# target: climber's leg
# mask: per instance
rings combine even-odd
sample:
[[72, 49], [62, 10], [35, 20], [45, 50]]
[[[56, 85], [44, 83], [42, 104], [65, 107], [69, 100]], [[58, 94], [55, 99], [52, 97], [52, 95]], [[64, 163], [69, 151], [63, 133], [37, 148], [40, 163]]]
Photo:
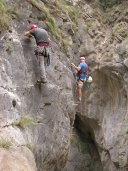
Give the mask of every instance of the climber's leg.
[[39, 60], [39, 64], [40, 74], [40, 82], [42, 83], [46, 83], [47, 81], [45, 68], [44, 63], [44, 56], [38, 56]]

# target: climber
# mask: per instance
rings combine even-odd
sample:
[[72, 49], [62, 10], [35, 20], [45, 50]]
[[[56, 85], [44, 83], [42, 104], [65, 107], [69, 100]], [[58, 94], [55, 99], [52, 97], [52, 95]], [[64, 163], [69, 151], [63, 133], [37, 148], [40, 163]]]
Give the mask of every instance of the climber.
[[77, 87], [78, 93], [79, 99], [78, 97], [79, 102], [81, 102], [82, 96], [82, 88], [84, 84], [84, 83], [86, 80], [88, 76], [87, 75], [88, 66], [85, 62], [85, 58], [82, 54], [80, 57], [80, 62], [78, 66], [77, 66], [73, 63], [71, 63], [71, 65], [77, 72]]
[[37, 80], [37, 83], [47, 83], [46, 73], [44, 64], [44, 60], [46, 60], [43, 58], [47, 57], [48, 59], [49, 55], [49, 45], [50, 39], [48, 34], [46, 30], [42, 28], [39, 28], [37, 25], [33, 24], [32, 26], [31, 24], [30, 30], [24, 33], [24, 36], [28, 37], [26, 38], [31, 38], [33, 36], [35, 38], [37, 46], [35, 50], [35, 54], [37, 58], [39, 64], [40, 72], [40, 80]]

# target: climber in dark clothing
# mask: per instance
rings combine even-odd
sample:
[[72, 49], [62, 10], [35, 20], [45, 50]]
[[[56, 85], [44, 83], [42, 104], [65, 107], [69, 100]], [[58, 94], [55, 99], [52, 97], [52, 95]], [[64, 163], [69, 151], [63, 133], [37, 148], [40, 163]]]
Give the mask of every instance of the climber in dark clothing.
[[25, 32], [24, 35], [25, 36], [26, 36], [30, 38], [32, 35], [35, 38], [37, 46], [35, 50], [35, 54], [37, 57], [38, 62], [39, 62], [40, 72], [41, 76], [40, 74], [40, 80], [37, 80], [37, 83], [46, 83], [47, 81], [45, 68], [44, 63], [44, 58], [49, 56], [49, 45], [50, 39], [48, 34], [46, 30], [41, 28], [37, 28], [39, 27], [36, 25], [32, 25], [30, 31]]

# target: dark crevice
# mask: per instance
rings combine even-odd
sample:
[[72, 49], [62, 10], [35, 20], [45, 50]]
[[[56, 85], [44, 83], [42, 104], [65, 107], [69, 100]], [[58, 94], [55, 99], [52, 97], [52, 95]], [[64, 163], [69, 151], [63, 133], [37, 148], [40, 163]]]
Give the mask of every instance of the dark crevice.
[[79, 137], [79, 138], [83, 145], [84, 147], [86, 144], [86, 149], [91, 158], [90, 169], [92, 171], [92, 170], [99, 171], [103, 171], [102, 165], [100, 157], [96, 144], [94, 136], [93, 130], [89, 124], [90, 124], [89, 121], [84, 118], [80, 119], [80, 117], [76, 115], [75, 121], [74, 124], [74, 128], [76, 133]]
[[16, 100], [14, 99], [13, 98], [12, 103], [13, 107], [16, 107]]
[[92, 128], [90, 126], [88, 121], [87, 120], [86, 121], [84, 117], [84, 119], [79, 119], [81, 118], [77, 115], [76, 114], [75, 123], [74, 121], [74, 126], [76, 129], [78, 133], [79, 135], [80, 133], [81, 138], [83, 138], [87, 140], [92, 141], [94, 144], [94, 134]]

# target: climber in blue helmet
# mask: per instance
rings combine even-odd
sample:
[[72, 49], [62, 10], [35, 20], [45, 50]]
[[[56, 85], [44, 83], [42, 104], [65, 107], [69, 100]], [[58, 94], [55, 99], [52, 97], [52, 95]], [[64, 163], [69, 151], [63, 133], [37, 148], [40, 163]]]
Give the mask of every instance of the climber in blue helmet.
[[30, 30], [24, 33], [24, 36], [31, 38], [29, 37], [33, 36], [35, 38], [37, 46], [35, 50], [35, 54], [37, 58], [39, 64], [40, 70], [40, 80], [37, 80], [37, 83], [46, 83], [47, 81], [45, 68], [44, 63], [44, 58], [47, 57], [48, 59], [49, 53], [49, 45], [50, 39], [48, 33], [45, 29], [41, 28], [40, 29], [37, 25], [33, 24], [32, 26], [31, 24]]
[[77, 72], [77, 79], [78, 77], [77, 82], [77, 87], [79, 99], [79, 102], [81, 102], [82, 96], [82, 88], [84, 84], [84, 83], [86, 80], [88, 76], [87, 75], [88, 66], [86, 62], [85, 61], [85, 57], [84, 56], [80, 56], [80, 62], [78, 66], [77, 66], [73, 63], [71, 63], [71, 65]]

